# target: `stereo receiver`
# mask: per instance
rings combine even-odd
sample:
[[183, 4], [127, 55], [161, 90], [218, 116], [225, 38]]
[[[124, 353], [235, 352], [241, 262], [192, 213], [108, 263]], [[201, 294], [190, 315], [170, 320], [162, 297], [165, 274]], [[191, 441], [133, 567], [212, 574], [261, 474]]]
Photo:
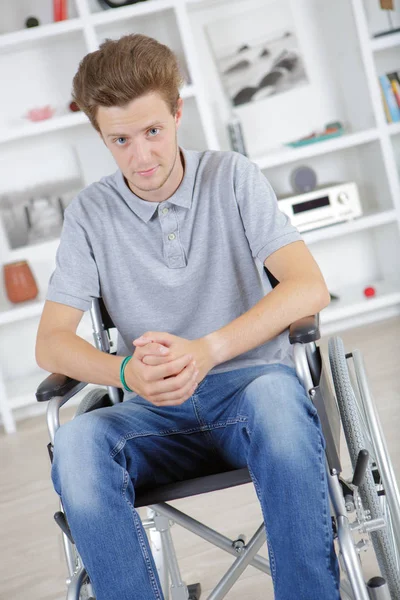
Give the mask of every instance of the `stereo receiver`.
[[280, 210], [286, 214], [290, 219], [293, 225], [301, 232], [307, 231], [328, 225], [345, 221], [361, 216], [362, 212], [357, 185], [353, 182], [347, 182], [319, 188], [309, 192], [293, 196], [278, 198]]

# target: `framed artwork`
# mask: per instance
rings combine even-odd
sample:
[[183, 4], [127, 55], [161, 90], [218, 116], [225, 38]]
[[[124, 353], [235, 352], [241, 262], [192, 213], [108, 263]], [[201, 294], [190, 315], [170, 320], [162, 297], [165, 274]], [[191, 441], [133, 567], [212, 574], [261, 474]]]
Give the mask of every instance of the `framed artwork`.
[[[40, 141], [35, 139], [33, 143], [27, 145], [23, 149], [17, 148], [0, 154], [0, 171], [2, 175], [0, 182], [0, 209], [1, 243], [6, 242], [8, 251], [56, 239], [60, 235], [63, 223], [64, 210], [72, 199], [84, 186], [84, 182], [76, 149], [72, 146], [61, 142]], [[15, 169], [18, 164], [18, 177]]]
[[294, 21], [288, 0], [275, 0], [257, 8], [235, 14], [230, 10], [226, 18], [220, 19], [206, 25], [206, 33], [217, 68], [226, 95], [233, 107], [253, 102], [292, 90], [309, 82], [302, 52], [296, 34]]
[[34, 193], [25, 198], [9, 196], [0, 197], [0, 228], [10, 250], [45, 242], [58, 238], [61, 233], [65, 209], [81, 188], [62, 193]]

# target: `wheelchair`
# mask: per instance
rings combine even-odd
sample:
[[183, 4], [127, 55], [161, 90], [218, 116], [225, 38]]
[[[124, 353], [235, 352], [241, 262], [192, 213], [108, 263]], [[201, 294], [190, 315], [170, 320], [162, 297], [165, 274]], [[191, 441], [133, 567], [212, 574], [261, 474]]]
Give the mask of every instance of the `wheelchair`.
[[[329, 338], [329, 374], [316, 341], [320, 338], [319, 315], [302, 318], [289, 327], [289, 339], [293, 349], [297, 374], [318, 412], [326, 443], [326, 466], [330, 496], [332, 527], [341, 570], [340, 592], [342, 600], [400, 600], [400, 495], [375, 405], [368, 384], [362, 357], [358, 349], [346, 354], [341, 338]], [[271, 576], [268, 560], [257, 554], [267, 539], [263, 522], [248, 542], [242, 537], [232, 540], [180, 511], [167, 502], [249, 483], [251, 479], [248, 469], [239, 469], [164, 485], [154, 489], [136, 490], [135, 508], [147, 507], [147, 518], [141, 520], [147, 533], [166, 600], [200, 600], [201, 584], [186, 585], [182, 580], [173, 544], [170, 527], [176, 523], [234, 556], [235, 560], [209, 596], [208, 600], [223, 599], [249, 564]], [[51, 460], [55, 434], [60, 425], [60, 408], [87, 385], [61, 374], [51, 374], [37, 388], [36, 397], [39, 402], [48, 401], [47, 419], [50, 441], [48, 448]], [[95, 595], [90, 580], [75, 545], [60, 500], [60, 510], [53, 516], [61, 529], [68, 571], [66, 600], [95, 600]], [[103, 301], [94, 298], [90, 312], [95, 346], [102, 351], [112, 353], [112, 331], [114, 327]], [[121, 389], [106, 386], [93, 389], [85, 395], [78, 407], [75, 416], [123, 401]], [[375, 554], [379, 572], [366, 582], [361, 557], [365, 551]], [[341, 431], [345, 438], [353, 472], [348, 480], [343, 477], [340, 454]]]

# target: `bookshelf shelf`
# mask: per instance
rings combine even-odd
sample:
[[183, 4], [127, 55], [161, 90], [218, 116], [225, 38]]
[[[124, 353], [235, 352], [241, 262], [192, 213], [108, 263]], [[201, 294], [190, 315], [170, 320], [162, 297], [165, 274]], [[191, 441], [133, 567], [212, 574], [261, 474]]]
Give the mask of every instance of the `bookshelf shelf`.
[[362, 217], [353, 220], [338, 224], [329, 226], [304, 233], [303, 236], [304, 240], [308, 245], [322, 241], [336, 238], [383, 225], [396, 222], [397, 218], [397, 214], [396, 210], [389, 210], [383, 212], [366, 215]]
[[400, 32], [392, 33], [382, 37], [376, 38], [371, 39], [371, 49], [375, 52], [386, 50], [390, 48], [395, 48], [396, 46], [400, 46]]
[[64, 36], [75, 31], [83, 30], [83, 21], [79, 18], [75, 18], [64, 21], [46, 24], [31, 28], [3, 34], [0, 35], [0, 51], [10, 49], [17, 51], [26, 46], [35, 43], [36, 45], [39, 41], [59, 36]]
[[0, 304], [0, 325], [4, 325], [23, 320], [38, 316], [41, 314], [44, 304], [44, 299], [36, 300], [38, 299], [26, 302], [21, 305], [14, 305], [10, 302]]
[[339, 296], [339, 300], [334, 301], [325, 309], [321, 313], [321, 321], [322, 329], [326, 326], [331, 326], [341, 319], [347, 319], [357, 317], [366, 313], [395, 306], [400, 302], [400, 293], [399, 282], [395, 280], [380, 280], [368, 283], [376, 289], [376, 296], [370, 298], [366, 298], [363, 293], [364, 286], [360, 285], [356, 286], [352, 286], [344, 289], [334, 291]]
[[400, 122], [396, 122], [398, 123], [392, 123], [388, 124], [388, 131], [390, 135], [396, 135], [400, 133]]
[[81, 125], [89, 124], [89, 122], [85, 114], [79, 112], [58, 116], [39, 122], [27, 122], [12, 129], [0, 131], [0, 144], [26, 138], [33, 136], [39, 136], [43, 134], [62, 130]]
[[174, 8], [176, 4], [176, 0], [153, 0], [150, 2], [139, 2], [139, 3], [101, 12], [92, 13], [90, 16], [90, 20], [91, 24], [96, 25], [114, 23], [125, 20], [129, 18], [153, 14]]
[[301, 148], [291, 149], [284, 149], [269, 153], [259, 157], [252, 157], [252, 160], [262, 169], [270, 168], [293, 162], [318, 156], [348, 148], [354, 147], [374, 141], [379, 138], [379, 130], [375, 128], [355, 133], [352, 133], [328, 140], [308, 145]]

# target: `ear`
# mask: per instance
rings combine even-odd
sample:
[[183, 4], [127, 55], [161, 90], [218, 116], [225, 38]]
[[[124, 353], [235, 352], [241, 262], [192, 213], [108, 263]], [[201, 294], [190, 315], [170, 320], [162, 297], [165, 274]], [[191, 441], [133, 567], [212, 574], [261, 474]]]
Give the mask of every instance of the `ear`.
[[177, 110], [175, 114], [175, 119], [176, 127], [178, 128], [180, 124], [182, 116], [183, 108], [183, 99], [181, 98], [179, 98], [177, 102]]

